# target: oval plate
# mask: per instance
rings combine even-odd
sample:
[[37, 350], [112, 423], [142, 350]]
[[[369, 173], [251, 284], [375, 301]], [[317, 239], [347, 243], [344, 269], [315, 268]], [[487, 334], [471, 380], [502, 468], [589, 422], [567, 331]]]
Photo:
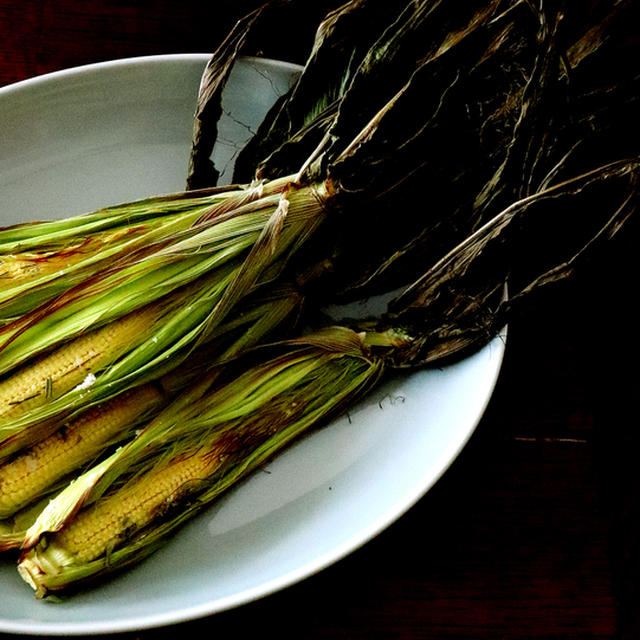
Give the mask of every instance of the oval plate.
[[[350, 553], [392, 523], [426, 493], [460, 452], [478, 423], [493, 390], [505, 349], [502, 335], [477, 354], [454, 365], [393, 378], [339, 420], [299, 441], [261, 471], [254, 474], [187, 526], [162, 549], [136, 567], [55, 603], [38, 601], [16, 572], [14, 556], [0, 559], [0, 631], [17, 633], [70, 635], [132, 631], [194, 619], [246, 603], [301, 580]], [[193, 117], [201, 74], [209, 56], [197, 54], [147, 57], [101, 63], [46, 75], [0, 89], [0, 185], [3, 201], [0, 224], [71, 215], [130, 200], [183, 189], [187, 170]], [[229, 181], [234, 156], [277, 97], [292, 84], [300, 68], [276, 61], [249, 58], [238, 61], [225, 91], [224, 109], [214, 161], [224, 169], [221, 182]]]

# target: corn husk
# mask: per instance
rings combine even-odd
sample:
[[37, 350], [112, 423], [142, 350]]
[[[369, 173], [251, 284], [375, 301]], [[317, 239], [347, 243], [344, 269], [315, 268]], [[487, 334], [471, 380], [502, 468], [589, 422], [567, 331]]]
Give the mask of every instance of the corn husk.
[[164, 239], [191, 227], [202, 217], [224, 212], [223, 202], [233, 209], [258, 194], [249, 188], [231, 185], [223, 188], [210, 188], [199, 192], [173, 194], [115, 206], [84, 215], [61, 220], [24, 223], [0, 229], [0, 323], [6, 323], [33, 310], [91, 276], [121, 260], [127, 255], [150, 245], [157, 246]]

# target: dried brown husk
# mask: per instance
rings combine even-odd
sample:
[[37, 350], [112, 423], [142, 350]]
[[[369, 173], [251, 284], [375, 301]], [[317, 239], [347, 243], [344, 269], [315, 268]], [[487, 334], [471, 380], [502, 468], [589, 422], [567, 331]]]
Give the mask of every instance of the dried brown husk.
[[321, 141], [336, 119], [342, 99], [361, 65], [384, 30], [397, 19], [403, 8], [403, 3], [390, 3], [384, 0], [351, 0], [327, 14], [317, 28], [313, 46], [298, 80], [289, 92], [272, 107], [254, 136], [239, 154], [234, 167], [234, 180], [247, 182], [255, 178], [268, 179], [297, 172]]
[[376, 324], [377, 330], [391, 330], [411, 337], [405, 348], [397, 350], [392, 356], [394, 367], [421, 366], [460, 358], [480, 348], [493, 338], [510, 319], [546, 297], [560, 287], [565, 286], [586, 274], [593, 276], [593, 265], [605, 259], [612, 240], [638, 212], [640, 205], [640, 156], [632, 159], [617, 161], [555, 185], [512, 204], [463, 241], [392, 302], [386, 317]]
[[[347, 299], [395, 288], [415, 276], [427, 261], [436, 259], [511, 202], [547, 187], [555, 178], [566, 178], [613, 160], [634, 155], [638, 148], [633, 119], [638, 99], [637, 45], [633, 32], [638, 10], [628, 2], [599, 1], [581, 4], [505, 2], [466, 3], [452, 12], [450, 2], [406, 3], [404, 14], [385, 30], [344, 86], [344, 93], [319, 116], [294, 133], [289, 120], [285, 131], [291, 137], [261, 163], [253, 156], [264, 175], [278, 175], [285, 154], [297, 161], [314, 148], [327, 128], [331, 135], [314, 167], [320, 176], [327, 176], [346, 209], [356, 214], [336, 216], [335, 224], [326, 226], [294, 270], [303, 274], [299, 281], [318, 280], [317, 293]], [[301, 102], [293, 100], [294, 92], [277, 107], [268, 127]], [[311, 77], [324, 47], [331, 47], [329, 39], [320, 42], [305, 72]], [[358, 245], [357, 261], [350, 247]], [[256, 146], [268, 149], [269, 139]]]
[[[402, 187], [393, 189], [393, 199], [379, 199], [365, 212], [381, 224], [361, 224], [334, 236], [345, 243], [334, 247], [327, 270], [335, 273], [333, 280], [343, 298], [352, 298], [398, 287], [412, 278], [429, 261], [439, 256], [514, 200], [523, 198], [552, 184], [621, 158], [633, 157], [640, 149], [640, 142], [635, 121], [640, 93], [638, 43], [633, 30], [638, 22], [638, 7], [627, 3], [598, 2], [583, 12], [575, 7], [549, 15], [548, 8], [526, 17], [514, 11], [500, 18], [507, 21], [503, 38], [497, 36], [481, 64], [456, 81], [459, 92], [451, 86], [436, 117], [424, 132], [426, 140], [411, 139], [419, 161], [424, 163]], [[368, 265], [354, 265], [350, 260], [349, 245], [359, 235], [358, 244], [367, 248]], [[361, 166], [353, 161], [353, 175], [362, 180]], [[427, 84], [434, 82], [427, 64]], [[391, 149], [388, 156], [398, 160], [398, 154]], [[532, 16], [537, 19], [537, 30], [534, 34]], [[460, 69], [470, 68], [458, 59]], [[374, 134], [384, 139], [379, 127]], [[420, 92], [414, 91], [416, 105]]]
[[[462, 230], [445, 208], [445, 203], [458, 203], [461, 194], [469, 202], [498, 167], [518, 113], [516, 108], [505, 108], [504, 85], [509, 87], [508, 95], [519, 92], [504, 80], [525, 82], [513, 59], [523, 58], [522, 66], [530, 66], [535, 58], [535, 38], [537, 26], [530, 9], [516, 2], [468, 3], [454, 12], [443, 2], [396, 3], [393, 9], [372, 0], [351, 2], [327, 17], [318, 31], [315, 48], [298, 83], [266, 119], [262, 129], [238, 160], [247, 167], [255, 165], [256, 175], [271, 177], [300, 167], [328, 129], [330, 134], [312, 167], [308, 167], [307, 179], [329, 179], [334, 203], [339, 200], [362, 211], [362, 215], [341, 216], [319, 237], [317, 255], [311, 252], [310, 272], [317, 273], [318, 261], [334, 270], [339, 257], [347, 256], [338, 267], [339, 274], [351, 267], [361, 279], [375, 270], [390, 248], [400, 246], [436, 221], [459, 238]], [[478, 114], [471, 122], [468, 97], [481, 91], [503, 120], [494, 124], [491, 135], [478, 131]], [[417, 184], [425, 191], [425, 178], [432, 214], [416, 215]], [[351, 263], [349, 248], [361, 233], [366, 236], [357, 264]], [[401, 214], [382, 235], [379, 231], [390, 209]], [[367, 13], [369, 29], [347, 30]], [[475, 69], [480, 59], [482, 68], [461, 82], [460, 69]], [[503, 61], [512, 65], [498, 77], [490, 77]], [[472, 187], [461, 188], [461, 176], [472, 181]], [[365, 46], [377, 32], [377, 38], [367, 51]], [[344, 62], [336, 68], [335, 61], [342, 56]], [[396, 20], [388, 20], [395, 10]], [[258, 150], [266, 155], [262, 162]]]
[[[234, 64], [240, 55], [261, 55], [264, 42], [289, 42], [295, 39], [286, 16], [304, 16], [305, 20], [312, 23], [341, 4], [341, 0], [321, 0], [310, 4], [304, 0], [268, 0], [238, 20], [234, 27], [212, 55], [203, 73], [194, 119], [193, 138], [186, 185], [189, 190], [213, 186], [217, 184], [220, 173], [211, 160], [211, 155], [218, 136], [218, 121], [222, 114], [222, 96]], [[296, 31], [304, 32], [308, 22], [297, 25]]]

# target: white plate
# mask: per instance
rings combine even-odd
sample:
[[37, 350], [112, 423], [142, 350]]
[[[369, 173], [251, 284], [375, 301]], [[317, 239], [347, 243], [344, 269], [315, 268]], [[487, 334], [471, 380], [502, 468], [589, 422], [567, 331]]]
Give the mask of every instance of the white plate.
[[[35, 634], [86, 634], [136, 630], [192, 619], [246, 603], [299, 581], [350, 553], [389, 525], [423, 496], [459, 453], [479, 421], [493, 389], [502, 359], [505, 341], [499, 337], [476, 355], [445, 369], [419, 372], [392, 380], [340, 420], [297, 443], [269, 465], [268, 472], [258, 472], [182, 530], [166, 547], [133, 569], [61, 602], [36, 601], [27, 585], [17, 576], [12, 557], [0, 560], [0, 631]], [[132, 59], [87, 66], [37, 78], [0, 89], [0, 224], [79, 213], [122, 201], [182, 189], [186, 173], [195, 100], [207, 55], [175, 55]], [[296, 76], [297, 66], [248, 58], [236, 65], [225, 94], [225, 117], [220, 128], [220, 143], [215, 155], [217, 165], [230, 167], [235, 149], [255, 127], [278, 93], [284, 91]]]

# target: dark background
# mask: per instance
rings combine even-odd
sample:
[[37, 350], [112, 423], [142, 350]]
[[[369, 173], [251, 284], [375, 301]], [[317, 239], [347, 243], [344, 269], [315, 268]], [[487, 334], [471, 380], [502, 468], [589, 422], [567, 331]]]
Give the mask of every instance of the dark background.
[[[413, 509], [374, 540], [334, 566], [297, 585], [255, 603], [205, 619], [163, 630], [192, 636], [302, 638], [528, 638], [639, 638], [636, 537], [639, 530], [636, 463], [638, 418], [635, 411], [637, 342], [633, 300], [636, 269], [632, 239], [638, 234], [629, 232], [588, 276], [511, 323], [504, 364], [495, 393], [471, 441], [443, 478]], [[173, 2], [159, 0], [23, 2], [0, 0], [0, 86], [55, 70], [109, 59], [152, 54], [213, 51], [238, 17], [260, 3], [251, 1]], [[252, 53], [303, 63], [312, 40], [316, 19], [335, 2], [301, 2], [277, 14], [262, 30]], [[159, 629], [120, 636], [135, 638], [157, 637]]]

